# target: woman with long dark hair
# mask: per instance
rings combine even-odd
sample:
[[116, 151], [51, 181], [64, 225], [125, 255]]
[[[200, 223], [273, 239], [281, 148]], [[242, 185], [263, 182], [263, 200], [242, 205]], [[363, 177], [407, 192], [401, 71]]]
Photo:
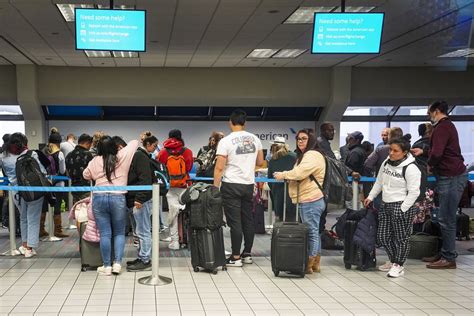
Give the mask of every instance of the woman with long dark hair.
[[[41, 211], [44, 197], [40, 197], [39, 199], [32, 201], [26, 201], [17, 194], [19, 192], [13, 192], [14, 199], [9, 203], [14, 203], [20, 211], [20, 221], [22, 244], [19, 248], [21, 254], [28, 258], [36, 255], [35, 247], [37, 249], [39, 242], [39, 232]], [[37, 162], [42, 173], [46, 174], [46, 171], [40, 161], [36, 152], [28, 150], [28, 139], [23, 133], [15, 133], [11, 135], [6, 147], [6, 150], [3, 154], [1, 161], [1, 166], [11, 185], [16, 187], [17, 183], [16, 164], [18, 157], [29, 153]]]
[[324, 156], [318, 150], [317, 139], [313, 129], [303, 129], [298, 132], [296, 137], [297, 143], [297, 158], [296, 163], [293, 169], [289, 171], [277, 172], [273, 174], [275, 179], [280, 180], [289, 180], [289, 194], [294, 204], [299, 203], [300, 214], [302, 222], [307, 224], [309, 228], [309, 258], [306, 273], [320, 272], [321, 245], [319, 229], [320, 218], [326, 207], [323, 193], [319, 188], [316, 182], [323, 186], [326, 168]]
[[[126, 196], [127, 191], [95, 191], [92, 196], [92, 203], [93, 211], [100, 234], [100, 248], [103, 261], [103, 265], [97, 269], [98, 273], [104, 275], [119, 274], [121, 270], [121, 263], [123, 256], [125, 244], [125, 231], [127, 211], [126, 204]], [[97, 145], [97, 156], [92, 159], [83, 173], [85, 180], [95, 180], [95, 186], [126, 186], [128, 181], [128, 174], [133, 156], [137, 149], [139, 144], [138, 140], [133, 140], [125, 147], [119, 150], [115, 141], [109, 136], [102, 136]], [[111, 255], [112, 235], [114, 239], [114, 255], [113, 266]]]

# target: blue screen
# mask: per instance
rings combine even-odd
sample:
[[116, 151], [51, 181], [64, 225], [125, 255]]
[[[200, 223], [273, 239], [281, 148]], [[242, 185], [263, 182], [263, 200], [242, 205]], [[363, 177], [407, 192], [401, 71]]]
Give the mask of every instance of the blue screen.
[[312, 53], [379, 53], [383, 26], [384, 13], [315, 13], [312, 46]]
[[127, 51], [145, 51], [145, 11], [125, 10], [109, 10], [87, 9], [75, 9], [76, 49], [81, 50], [104, 50]]

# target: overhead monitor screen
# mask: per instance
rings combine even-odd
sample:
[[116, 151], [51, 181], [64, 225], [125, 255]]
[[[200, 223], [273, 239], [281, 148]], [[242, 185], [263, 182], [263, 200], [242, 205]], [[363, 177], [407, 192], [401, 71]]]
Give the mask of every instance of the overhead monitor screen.
[[315, 54], [334, 54], [375, 53], [380, 53], [380, 47], [383, 27], [384, 13], [315, 13], [313, 29], [312, 49], [311, 52]]
[[83, 9], [75, 8], [76, 50], [98, 50], [121, 51], [136, 51], [141, 52], [145, 51], [146, 17], [146, 11], [140, 10], [113, 10], [91, 9]]

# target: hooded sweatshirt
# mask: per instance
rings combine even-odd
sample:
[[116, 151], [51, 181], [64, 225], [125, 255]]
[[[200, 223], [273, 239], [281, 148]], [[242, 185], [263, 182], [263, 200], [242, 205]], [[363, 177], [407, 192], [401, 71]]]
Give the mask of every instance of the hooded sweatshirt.
[[[415, 158], [410, 154], [408, 154], [407, 158], [397, 166], [394, 166], [388, 163], [389, 157], [382, 164], [378, 173], [377, 179], [368, 197], [372, 202], [376, 196], [382, 191], [382, 198], [383, 202], [388, 203], [398, 202], [402, 201], [401, 209], [404, 213], [413, 206], [419, 195], [420, 191], [421, 173], [417, 166], [414, 164]], [[403, 175], [403, 166], [407, 166], [404, 179]]]
[[[179, 140], [174, 138], [170, 138], [163, 142], [163, 149], [158, 153], [157, 160], [166, 165], [169, 155], [167, 149], [171, 151], [172, 154], [177, 155], [183, 147], [183, 143]], [[187, 147], [182, 154], [185, 161], [186, 168], [186, 172], [190, 172], [193, 166], [193, 155], [192, 151]]]

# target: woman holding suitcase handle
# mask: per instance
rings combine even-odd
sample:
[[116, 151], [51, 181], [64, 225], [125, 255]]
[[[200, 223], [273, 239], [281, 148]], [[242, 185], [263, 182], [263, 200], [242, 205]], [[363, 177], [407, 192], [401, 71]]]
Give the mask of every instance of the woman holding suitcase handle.
[[289, 180], [289, 194], [294, 204], [299, 203], [301, 214], [301, 220], [308, 225], [309, 252], [309, 256], [306, 273], [320, 272], [321, 244], [319, 230], [319, 226], [320, 218], [326, 206], [323, 193], [318, 187], [316, 183], [310, 178], [311, 174], [319, 183], [323, 184], [326, 169], [324, 156], [317, 150], [319, 149], [316, 137], [312, 129], [303, 129], [298, 132], [296, 137], [297, 143], [297, 160], [293, 169], [289, 171], [277, 172], [273, 174], [274, 178], [278, 180]]
[[377, 196], [382, 192], [382, 203], [378, 215], [379, 223], [377, 233], [377, 243], [385, 248], [390, 261], [379, 267], [380, 271], [387, 272], [387, 276], [396, 278], [404, 275], [404, 269], [403, 265], [407, 258], [409, 250], [409, 240], [412, 230], [412, 222], [418, 210], [418, 205], [415, 204], [420, 194], [421, 171], [415, 164], [415, 158], [409, 153], [410, 149], [410, 143], [405, 137], [392, 139], [389, 142], [390, 147], [389, 156], [382, 164], [378, 173], [377, 179], [368, 197], [363, 203], [367, 208]]

